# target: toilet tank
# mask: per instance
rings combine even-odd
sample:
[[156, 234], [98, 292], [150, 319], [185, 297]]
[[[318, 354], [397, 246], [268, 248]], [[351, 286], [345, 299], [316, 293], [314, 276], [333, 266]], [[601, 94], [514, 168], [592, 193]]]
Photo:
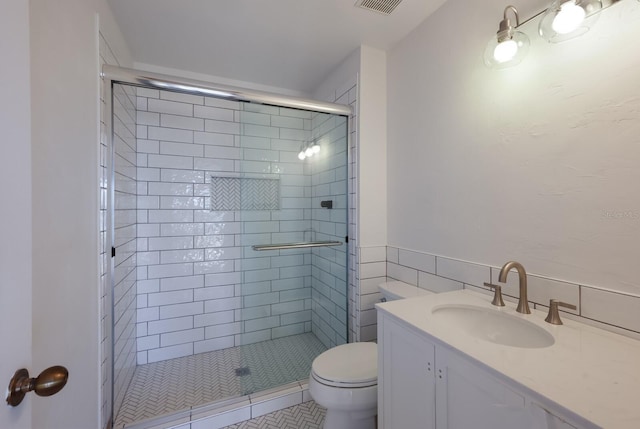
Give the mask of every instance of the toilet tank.
[[383, 297], [383, 301], [389, 301], [414, 297], [432, 294], [433, 292], [428, 291], [406, 283], [399, 281], [389, 281], [379, 284], [378, 288]]

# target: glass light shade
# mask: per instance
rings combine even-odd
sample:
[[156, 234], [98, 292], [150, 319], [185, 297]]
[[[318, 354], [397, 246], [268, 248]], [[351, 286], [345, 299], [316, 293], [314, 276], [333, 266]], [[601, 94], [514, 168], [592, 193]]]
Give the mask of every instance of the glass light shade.
[[554, 0], [545, 13], [542, 18], [539, 25], [539, 34], [549, 42], [556, 43], [571, 39], [579, 36], [587, 32], [597, 19], [598, 13], [602, 8], [602, 2], [599, 0]]
[[314, 153], [312, 148], [310, 147], [308, 147], [307, 149], [306, 147], [305, 154], [307, 157], [311, 157]]
[[513, 66], [519, 64], [526, 55], [530, 44], [529, 38], [523, 33], [518, 31], [514, 31], [511, 37], [505, 40], [499, 42], [497, 36], [491, 38], [485, 50], [484, 57], [485, 64], [490, 67], [499, 69]]
[[493, 57], [497, 62], [502, 63], [507, 61], [511, 61], [516, 55], [518, 51], [518, 45], [514, 40], [510, 39], [505, 41], [498, 43], [494, 50]]
[[298, 159], [303, 160], [307, 157], [306, 156], [305, 151], [300, 151], [298, 155]]
[[572, 1], [567, 1], [560, 6], [560, 10], [555, 16], [552, 22], [552, 29], [559, 34], [567, 34], [573, 32], [579, 27], [586, 16], [586, 11], [581, 7]]
[[319, 153], [320, 151], [320, 145], [318, 145], [317, 143], [315, 144], [310, 148], [312, 149], [314, 153]]

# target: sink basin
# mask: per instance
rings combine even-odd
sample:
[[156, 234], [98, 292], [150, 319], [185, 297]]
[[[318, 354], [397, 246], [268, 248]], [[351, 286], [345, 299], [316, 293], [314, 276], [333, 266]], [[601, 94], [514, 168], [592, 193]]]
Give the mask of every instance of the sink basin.
[[512, 315], [487, 308], [469, 305], [444, 305], [433, 308], [432, 312], [434, 319], [452, 328], [459, 329], [470, 335], [483, 340], [502, 345], [524, 348], [541, 348], [548, 347], [554, 344], [554, 337], [542, 328], [528, 321]]

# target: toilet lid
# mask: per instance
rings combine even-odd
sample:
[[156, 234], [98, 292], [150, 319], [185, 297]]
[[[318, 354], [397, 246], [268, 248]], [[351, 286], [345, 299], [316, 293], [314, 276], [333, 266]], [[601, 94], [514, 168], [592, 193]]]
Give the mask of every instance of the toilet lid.
[[312, 372], [316, 379], [322, 383], [334, 386], [351, 387], [362, 387], [371, 386], [377, 384], [377, 344], [369, 342], [358, 342], [338, 346], [330, 349], [324, 352], [315, 359], [312, 364]]

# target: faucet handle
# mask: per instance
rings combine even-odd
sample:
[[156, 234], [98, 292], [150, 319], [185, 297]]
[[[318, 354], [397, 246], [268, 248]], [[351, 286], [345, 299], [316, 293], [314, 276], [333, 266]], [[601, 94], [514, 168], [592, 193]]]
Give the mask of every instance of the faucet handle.
[[559, 311], [559, 306], [575, 310], [577, 309], [577, 306], [568, 303], [562, 302], [556, 299], [551, 299], [549, 306], [549, 311], [545, 321], [551, 324], [558, 325], [562, 325], [563, 323], [560, 318]]
[[503, 300], [501, 289], [502, 288], [500, 285], [496, 285], [489, 283], [485, 282], [484, 285], [485, 286], [495, 290], [494, 297], [491, 303], [495, 306], [505, 306], [505, 304]]

